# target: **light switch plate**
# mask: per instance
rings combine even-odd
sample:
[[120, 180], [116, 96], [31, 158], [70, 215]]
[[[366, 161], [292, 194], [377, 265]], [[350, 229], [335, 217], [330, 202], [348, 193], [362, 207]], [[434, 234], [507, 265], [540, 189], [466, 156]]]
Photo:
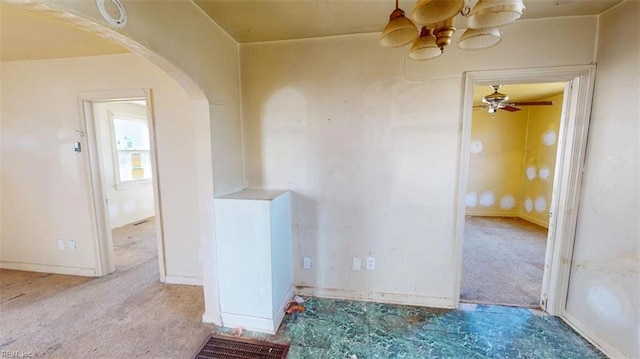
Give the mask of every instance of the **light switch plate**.
[[360, 271], [361, 269], [362, 263], [362, 259], [357, 257], [353, 257], [352, 268], [352, 270], [356, 271]]

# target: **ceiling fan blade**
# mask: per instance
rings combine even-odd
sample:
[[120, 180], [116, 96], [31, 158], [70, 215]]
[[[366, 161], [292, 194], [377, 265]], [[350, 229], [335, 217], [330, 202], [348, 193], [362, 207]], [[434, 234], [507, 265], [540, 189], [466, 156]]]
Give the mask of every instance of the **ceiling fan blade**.
[[511, 102], [510, 105], [515, 106], [549, 106], [554, 104], [554, 102], [552, 101], [536, 101], [532, 102]]
[[511, 105], [507, 105], [503, 107], [500, 109], [505, 110], [511, 112], [520, 111], [521, 109], [517, 107]]

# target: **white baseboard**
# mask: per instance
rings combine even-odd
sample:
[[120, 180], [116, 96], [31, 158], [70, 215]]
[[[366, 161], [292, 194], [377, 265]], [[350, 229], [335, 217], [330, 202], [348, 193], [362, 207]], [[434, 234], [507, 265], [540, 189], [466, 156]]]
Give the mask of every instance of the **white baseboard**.
[[168, 284], [191, 285], [196, 286], [201, 286], [203, 285], [203, 281], [201, 277], [196, 277], [178, 276], [169, 275], [165, 276], [165, 283]]
[[222, 312], [221, 315], [223, 327], [240, 327], [247, 330], [271, 334], [275, 334], [280, 324], [276, 325], [276, 320], [271, 318], [266, 318], [243, 315], [238, 314], [226, 313]]
[[53, 265], [30, 263], [11, 262], [5, 261], [0, 261], [0, 269], [5, 269], [25, 271], [47, 273], [78, 276], [93, 277], [97, 277], [95, 268], [86, 268], [72, 267]]
[[293, 284], [288, 290], [286, 294], [282, 299], [278, 306], [275, 313], [273, 313], [273, 318], [267, 318], [231, 313], [222, 312], [221, 315], [223, 327], [239, 327], [248, 330], [271, 334], [275, 334], [283, 321], [285, 314], [285, 308], [287, 304], [293, 296]]
[[467, 216], [491, 217], [518, 217], [518, 213], [516, 212], [511, 212], [489, 211], [485, 212], [481, 211], [475, 211], [467, 209], [464, 214]]
[[304, 287], [296, 287], [296, 293], [303, 296], [310, 296], [324, 298], [363, 301], [393, 304], [423, 306], [437, 308], [445, 308], [454, 309], [454, 300], [450, 298], [426, 296], [397, 293], [373, 292], [364, 292], [335, 289]]
[[608, 358], [621, 358], [619, 359], [631, 358], [630, 354], [625, 353], [605, 338], [591, 330], [591, 329], [575, 316], [566, 310], [563, 310], [561, 317], [566, 323], [587, 340], [605, 354]]

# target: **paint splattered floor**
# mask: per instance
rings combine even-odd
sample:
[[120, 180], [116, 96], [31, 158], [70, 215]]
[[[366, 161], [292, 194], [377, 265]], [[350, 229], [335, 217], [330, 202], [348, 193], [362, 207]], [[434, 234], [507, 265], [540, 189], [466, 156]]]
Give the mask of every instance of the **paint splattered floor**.
[[[288, 358], [322, 359], [413, 358], [419, 359], [432, 358], [605, 358], [601, 353], [559, 319], [526, 309], [500, 306], [464, 305], [462, 310], [450, 310], [349, 301], [311, 298], [305, 304], [306, 311], [295, 321], [288, 315], [276, 336], [245, 332], [244, 336], [291, 344]], [[220, 329], [224, 333], [230, 333], [230, 329]]]

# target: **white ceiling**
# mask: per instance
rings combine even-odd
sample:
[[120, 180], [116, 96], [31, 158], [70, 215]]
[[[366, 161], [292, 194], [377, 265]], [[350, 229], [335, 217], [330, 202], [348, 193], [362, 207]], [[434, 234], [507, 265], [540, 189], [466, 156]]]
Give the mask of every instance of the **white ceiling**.
[[[318, 37], [336, 35], [377, 32], [381, 31], [395, 5], [393, 0], [192, 0], [209, 16], [237, 41], [241, 43]], [[597, 15], [617, 4], [623, 0], [525, 0], [526, 9], [522, 19], [532, 19], [568, 16]], [[413, 8], [415, 0], [399, 0], [400, 7], [409, 15]], [[465, 24], [463, 16], [458, 16], [457, 27], [464, 28]], [[478, 0], [468, 0], [472, 6]]]
[[38, 60], [45, 59], [104, 55], [129, 52], [127, 50], [109, 41], [92, 34], [79, 30], [68, 23], [39, 14], [23, 10], [16, 5], [0, 2], [0, 61]]

